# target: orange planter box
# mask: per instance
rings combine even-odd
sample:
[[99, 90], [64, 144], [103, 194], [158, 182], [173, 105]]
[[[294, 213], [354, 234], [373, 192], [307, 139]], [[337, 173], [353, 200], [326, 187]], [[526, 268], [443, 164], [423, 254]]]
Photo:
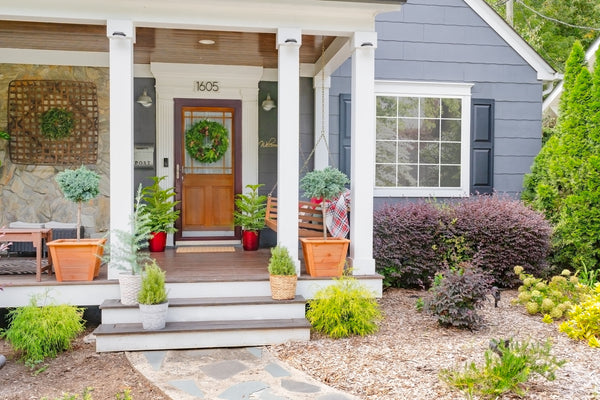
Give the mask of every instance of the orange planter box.
[[300, 238], [302, 245], [303, 252], [306, 269], [310, 276], [317, 277], [338, 277], [342, 275], [346, 260], [350, 240], [341, 238], [330, 238], [326, 239], [320, 238]]
[[57, 281], [90, 281], [98, 276], [101, 263], [100, 257], [102, 256], [106, 239], [81, 239], [78, 241], [75, 239], [59, 239], [47, 243], [52, 259]]

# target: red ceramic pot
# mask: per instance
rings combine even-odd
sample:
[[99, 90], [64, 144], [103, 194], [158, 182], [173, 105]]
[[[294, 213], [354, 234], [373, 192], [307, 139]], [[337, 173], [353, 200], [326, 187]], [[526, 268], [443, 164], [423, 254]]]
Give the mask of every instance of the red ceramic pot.
[[156, 233], [152, 232], [152, 235], [149, 240], [149, 251], [152, 252], [162, 252], [165, 250], [166, 244], [166, 240], [167, 236], [166, 232], [158, 232]]
[[249, 251], [254, 251], [258, 250], [259, 246], [259, 236], [260, 232], [258, 231], [243, 231], [242, 236], [242, 241], [243, 249]]

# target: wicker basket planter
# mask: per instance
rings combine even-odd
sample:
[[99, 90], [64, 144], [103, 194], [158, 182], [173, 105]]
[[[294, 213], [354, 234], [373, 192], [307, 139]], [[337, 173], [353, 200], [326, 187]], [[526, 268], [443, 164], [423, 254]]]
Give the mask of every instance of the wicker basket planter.
[[123, 273], [119, 275], [119, 282], [121, 302], [124, 305], [138, 305], [138, 301], [137, 297], [141, 287], [142, 278], [140, 274], [135, 274]]
[[106, 239], [81, 239], [78, 241], [75, 239], [59, 239], [48, 242], [47, 245], [51, 255], [56, 276], [57, 282], [68, 281], [90, 281], [98, 276], [103, 252]]
[[347, 253], [350, 240], [341, 238], [330, 238], [326, 239], [318, 238], [301, 238], [304, 260], [307, 272], [310, 276], [317, 277], [338, 277], [342, 275], [346, 261]]
[[290, 300], [295, 298], [296, 291], [297, 277], [296, 275], [270, 275], [270, 281], [271, 293], [272, 299], [277, 300]]

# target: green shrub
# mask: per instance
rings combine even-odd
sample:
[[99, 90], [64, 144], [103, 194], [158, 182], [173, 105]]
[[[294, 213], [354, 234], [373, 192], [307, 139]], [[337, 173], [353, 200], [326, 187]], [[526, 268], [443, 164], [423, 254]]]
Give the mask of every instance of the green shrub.
[[440, 372], [440, 378], [449, 385], [466, 393], [469, 399], [476, 395], [483, 399], [495, 399], [506, 393], [512, 393], [522, 396], [526, 390], [526, 385], [532, 374], [537, 374], [551, 381], [555, 379], [555, 371], [563, 365], [566, 361], [558, 360], [550, 354], [551, 346], [549, 340], [542, 344], [525, 342], [521, 343], [509, 343], [507, 347], [503, 341], [491, 341], [491, 347], [496, 347], [485, 352], [485, 364], [480, 367], [474, 363], [466, 364], [462, 370], [445, 369]]
[[59, 305], [50, 304], [38, 306], [38, 297], [33, 296], [29, 305], [14, 309], [8, 312], [9, 327], [1, 332], [0, 336], [6, 339], [15, 350], [22, 352], [21, 358], [31, 369], [49, 357], [54, 358], [59, 352], [70, 349], [72, 340], [84, 330], [83, 309], [75, 306], [63, 304]]
[[271, 275], [296, 275], [296, 269], [295, 264], [290, 255], [287, 248], [282, 246], [277, 245], [276, 247], [271, 248], [271, 256], [269, 260], [268, 270]]
[[579, 340], [587, 340], [589, 347], [600, 348], [600, 285], [596, 285], [593, 294], [588, 296], [579, 304], [574, 305], [572, 309], [569, 313], [569, 319], [559, 325], [559, 330], [565, 333], [571, 338]]
[[[129, 389], [126, 389], [120, 392], [115, 395], [116, 400], [132, 400], [131, 394]], [[68, 393], [64, 393], [62, 397], [53, 399], [56, 400], [78, 400], [80, 399], [79, 395], [75, 394], [73, 395]], [[89, 387], [82, 392], [81, 400], [93, 400], [91, 393], [93, 390], [93, 388]], [[46, 397], [44, 397], [40, 400], [50, 400]]]
[[315, 330], [334, 338], [340, 338], [355, 335], [362, 336], [376, 332], [378, 328], [378, 322], [383, 318], [378, 304], [373, 294], [356, 279], [348, 276], [343, 276], [327, 287], [318, 290], [313, 299], [309, 301], [309, 307], [306, 316]]
[[490, 291], [490, 279], [488, 275], [479, 271], [466, 263], [462, 263], [459, 268], [453, 268], [447, 269], [437, 275], [436, 283], [431, 288], [431, 297], [427, 299], [425, 309], [437, 318], [438, 323], [443, 326], [451, 326], [470, 329], [475, 328], [482, 322], [482, 318], [477, 314], [476, 310], [482, 307], [487, 295]]
[[158, 265], [154, 259], [151, 263], [146, 264], [144, 271], [142, 274], [142, 279], [141, 288], [138, 294], [138, 302], [141, 304], [158, 304], [165, 303], [168, 298], [165, 282], [166, 278], [166, 273]]
[[570, 271], [564, 270], [560, 275], [552, 277], [550, 281], [543, 280], [524, 273], [522, 267], [517, 266], [513, 269], [523, 284], [519, 288], [519, 294], [517, 298], [513, 300], [513, 304], [522, 304], [530, 315], [540, 314], [544, 315], [544, 322], [561, 319], [566, 316], [568, 311], [584, 297], [590, 291], [590, 287], [580, 284], [577, 276], [572, 276]]

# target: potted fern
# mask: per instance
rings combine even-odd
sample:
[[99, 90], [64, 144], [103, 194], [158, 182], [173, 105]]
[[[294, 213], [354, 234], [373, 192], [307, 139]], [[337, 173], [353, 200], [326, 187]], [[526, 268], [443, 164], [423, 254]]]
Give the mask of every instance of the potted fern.
[[167, 176], [160, 177], [152, 177], [153, 184], [142, 188], [142, 199], [145, 203], [143, 213], [148, 214], [151, 233], [151, 236], [148, 241], [150, 252], [161, 252], [165, 250], [166, 244], [167, 234], [175, 233], [177, 230], [174, 226], [175, 221], [179, 218], [180, 211], [173, 208], [180, 202], [172, 200], [175, 196], [175, 192], [173, 187], [162, 189], [160, 184]]
[[279, 300], [294, 299], [296, 290], [297, 280], [297, 276], [295, 264], [290, 255], [287, 248], [283, 246], [278, 245], [271, 249], [271, 256], [269, 260], [268, 269], [270, 276], [271, 295], [274, 300]]
[[323, 216], [323, 238], [300, 238], [307, 272], [312, 276], [319, 276], [326, 277], [342, 275], [350, 240], [343, 238], [327, 238], [326, 214], [328, 203], [342, 194], [346, 190], [345, 185], [350, 182], [347, 176], [342, 172], [335, 168], [329, 166], [321, 170], [315, 170], [306, 174], [300, 181], [300, 187], [304, 192], [305, 196], [310, 198], [313, 203], [320, 203]]
[[242, 243], [244, 250], [257, 250], [259, 246], [260, 232], [265, 226], [266, 203], [267, 197], [263, 195], [258, 195], [258, 190], [263, 184], [250, 184], [245, 187], [251, 190], [246, 194], [242, 193], [237, 195], [235, 202], [236, 210], [234, 213], [234, 224], [242, 227]]
[[141, 287], [141, 274], [144, 265], [152, 260], [147, 252], [140, 251], [146, 244], [151, 234], [151, 227], [148, 214], [144, 212], [145, 205], [141, 201], [142, 196], [141, 193], [142, 188], [140, 184], [136, 196], [136, 201], [133, 212], [130, 216], [130, 230], [114, 230], [116, 240], [108, 246], [108, 253], [103, 259], [114, 264], [116, 268], [122, 271], [119, 275], [119, 280], [121, 295], [121, 303], [125, 305], [138, 305], [137, 296]]
[[154, 259], [151, 263], [147, 263], [142, 274], [141, 288], [137, 297], [142, 318], [142, 325], [144, 330], [157, 330], [165, 328], [168, 308], [169, 304], [166, 286], [166, 273], [159, 266]]
[[47, 243], [53, 262], [57, 281], [69, 281], [92, 280], [98, 275], [100, 266], [100, 258], [103, 253], [103, 246], [106, 241], [106, 238], [94, 239], [84, 239], [80, 238], [82, 204], [91, 200], [98, 196], [100, 177], [97, 173], [82, 166], [75, 170], [67, 169], [57, 174], [56, 181], [65, 198], [77, 204], [77, 239], [57, 239]]

